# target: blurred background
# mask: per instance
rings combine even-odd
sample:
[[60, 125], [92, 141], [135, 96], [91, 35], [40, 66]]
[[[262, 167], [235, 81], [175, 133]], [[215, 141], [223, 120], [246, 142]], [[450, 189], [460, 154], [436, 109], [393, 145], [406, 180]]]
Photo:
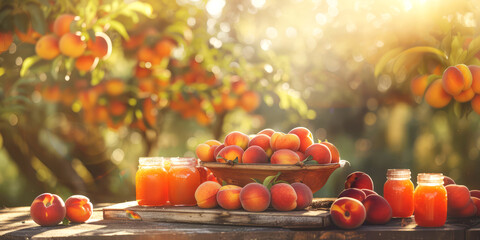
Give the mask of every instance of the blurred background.
[[[478, 65], [480, 8], [479, 1], [405, 0], [277, 0], [157, 0], [132, 1], [124, 0], [21, 1], [0, 2], [0, 197], [0, 207], [28, 205], [39, 193], [52, 192], [66, 198], [73, 194], [84, 194], [94, 202], [119, 202], [135, 200], [134, 178], [140, 156], [194, 156], [195, 146], [209, 139], [222, 140], [228, 132], [236, 130], [252, 135], [265, 128], [286, 132], [299, 125], [311, 129], [315, 139], [329, 141], [336, 145], [342, 158], [351, 164], [335, 171], [316, 197], [334, 197], [343, 189], [346, 176], [353, 171], [364, 171], [372, 177], [376, 191], [382, 194], [387, 168], [408, 168], [412, 170], [412, 181], [416, 183], [416, 174], [422, 172], [441, 172], [471, 189], [480, 189], [480, 144], [479, 117], [469, 101], [463, 103], [453, 100], [444, 108], [432, 108], [422, 97], [428, 83], [441, 77], [444, 69], [455, 64]], [[79, 42], [63, 40], [60, 31], [63, 27], [89, 44], [86, 51], [76, 54]], [[412, 87], [412, 80], [424, 75], [425, 85], [419, 94]], [[96, 50], [92, 46], [98, 39], [112, 42]], [[52, 40], [41, 40], [48, 35]]]

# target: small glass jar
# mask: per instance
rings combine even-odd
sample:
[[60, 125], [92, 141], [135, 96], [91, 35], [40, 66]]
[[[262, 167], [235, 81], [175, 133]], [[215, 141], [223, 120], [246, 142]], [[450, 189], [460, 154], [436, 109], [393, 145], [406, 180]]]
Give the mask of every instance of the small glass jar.
[[413, 214], [414, 210], [414, 186], [411, 180], [411, 173], [409, 169], [387, 169], [387, 180], [384, 185], [384, 197], [388, 202], [392, 209], [392, 217], [404, 218], [409, 217]]
[[141, 157], [139, 160], [139, 167], [136, 173], [136, 198], [138, 205], [143, 206], [162, 206], [167, 204], [168, 200], [168, 183], [167, 172], [164, 167], [164, 159], [160, 157]]
[[201, 183], [201, 179], [200, 174], [197, 168], [196, 169], [197, 161], [193, 158], [170, 158], [171, 164], [168, 174], [168, 182], [169, 196], [170, 204], [176, 206], [192, 206], [196, 205], [195, 192], [198, 187]]
[[414, 193], [414, 218], [417, 225], [424, 227], [439, 227], [445, 224], [447, 216], [447, 193], [445, 188], [443, 185], [443, 174], [439, 173], [420, 173], [417, 177], [417, 183], [418, 185]]

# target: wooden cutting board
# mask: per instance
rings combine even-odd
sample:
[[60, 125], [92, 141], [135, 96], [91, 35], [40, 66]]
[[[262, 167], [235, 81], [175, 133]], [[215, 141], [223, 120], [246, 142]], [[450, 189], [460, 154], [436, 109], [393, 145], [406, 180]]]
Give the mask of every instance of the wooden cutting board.
[[153, 221], [172, 222], [229, 225], [262, 226], [292, 228], [318, 228], [331, 226], [331, 222], [328, 209], [334, 199], [328, 198], [314, 199], [313, 205], [306, 210], [298, 211], [280, 212], [270, 208], [263, 212], [249, 212], [242, 210], [238, 210], [230, 211], [219, 208], [211, 209], [204, 209], [197, 207], [176, 207], [172, 206], [154, 207], [148, 207], [140, 206], [134, 201], [117, 204], [103, 208], [103, 219], [118, 220]]

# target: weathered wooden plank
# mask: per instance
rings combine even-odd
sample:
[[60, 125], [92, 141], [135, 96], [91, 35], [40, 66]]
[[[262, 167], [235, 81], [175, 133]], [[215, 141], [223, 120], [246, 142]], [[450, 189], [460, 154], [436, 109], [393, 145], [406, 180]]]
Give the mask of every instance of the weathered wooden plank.
[[249, 212], [242, 210], [229, 211], [221, 209], [203, 209], [196, 207], [174, 207], [170, 206], [160, 207], [148, 207], [138, 206], [136, 202], [132, 201], [107, 207], [103, 209], [104, 219], [119, 220], [136, 220], [132, 218], [132, 214], [141, 217], [137, 220], [149, 221], [173, 222], [230, 225], [259, 226], [309, 228], [317, 228], [326, 227], [331, 225], [329, 214], [327, 210], [310, 210], [282, 212], [272, 210], [263, 212]]
[[478, 224], [474, 226], [466, 231], [466, 240], [480, 240], [480, 224]]

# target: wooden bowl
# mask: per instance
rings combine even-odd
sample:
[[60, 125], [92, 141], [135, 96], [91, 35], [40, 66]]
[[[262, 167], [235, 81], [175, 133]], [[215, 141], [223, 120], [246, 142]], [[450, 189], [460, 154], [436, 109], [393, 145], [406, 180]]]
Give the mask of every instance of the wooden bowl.
[[201, 165], [210, 169], [216, 177], [230, 184], [237, 185], [242, 187], [249, 183], [253, 182], [252, 178], [262, 181], [268, 176], [276, 175], [280, 172], [279, 180], [283, 180], [291, 183], [298, 182], [302, 182], [311, 188], [313, 194], [324, 186], [332, 172], [338, 168], [343, 167], [346, 161], [341, 160], [340, 163], [336, 163], [316, 165], [307, 165], [301, 166], [277, 164], [245, 164], [239, 163], [232, 165], [224, 163], [212, 162], [201, 162]]

